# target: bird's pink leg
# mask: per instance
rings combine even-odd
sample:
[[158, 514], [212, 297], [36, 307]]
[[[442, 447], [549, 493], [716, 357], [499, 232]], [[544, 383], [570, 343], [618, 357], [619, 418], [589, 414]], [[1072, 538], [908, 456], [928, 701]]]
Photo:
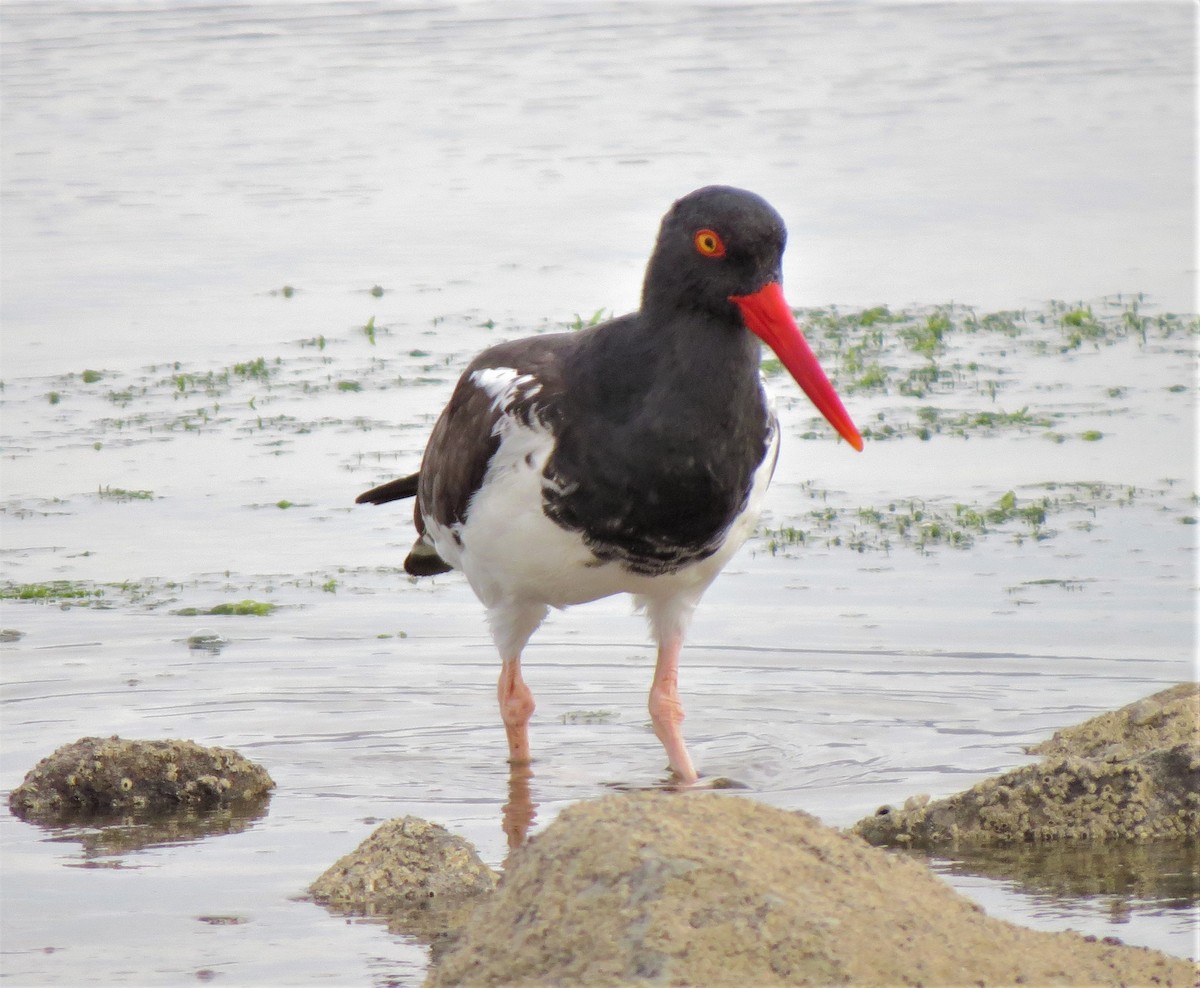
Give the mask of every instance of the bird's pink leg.
[[682, 782], [689, 784], [696, 781], [698, 777], [682, 736], [681, 725], [684, 718], [683, 708], [678, 696], [678, 662], [683, 640], [682, 634], [674, 634], [666, 637], [659, 645], [655, 674], [649, 697], [649, 709], [655, 733], [666, 751], [671, 769]]
[[498, 697], [502, 719], [505, 725], [510, 753], [510, 762], [514, 764], [528, 764], [531, 760], [528, 732], [528, 722], [535, 708], [535, 704], [531, 691], [522, 679], [520, 668], [520, 657], [504, 659], [498, 685]]

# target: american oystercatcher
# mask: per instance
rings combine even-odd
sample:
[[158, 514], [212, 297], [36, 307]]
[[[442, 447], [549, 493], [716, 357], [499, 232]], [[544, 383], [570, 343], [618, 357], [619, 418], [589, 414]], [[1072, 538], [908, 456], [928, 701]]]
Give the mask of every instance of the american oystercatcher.
[[528, 726], [535, 702], [521, 675], [521, 651], [550, 610], [627, 592], [646, 613], [658, 652], [649, 701], [651, 720], [678, 781], [692, 784], [698, 777], [682, 737], [677, 681], [679, 655], [690, 616], [707, 587], [752, 532], [775, 465], [779, 443], [777, 420], [760, 376], [760, 340], [767, 343], [836, 431], [858, 451], [863, 441], [797, 326], [779, 287], [786, 229], [778, 213], [758, 195], [727, 186], [701, 188], [676, 202], [665, 216], [646, 272], [640, 311], [576, 332], [530, 337], [490, 347], [469, 363], [432, 432], [419, 472], [364, 492], [357, 503], [381, 503], [416, 496], [414, 519], [418, 536], [403, 565], [418, 577], [460, 569], [484, 606], [502, 664], [497, 693], [513, 765], [530, 761]]

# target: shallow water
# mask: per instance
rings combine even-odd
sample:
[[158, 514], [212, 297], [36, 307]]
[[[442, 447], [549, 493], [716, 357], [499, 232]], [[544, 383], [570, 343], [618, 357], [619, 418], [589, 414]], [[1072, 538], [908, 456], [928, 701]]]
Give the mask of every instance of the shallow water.
[[[793, 305], [948, 302], [1044, 313], [1017, 334], [966, 331], [961, 309], [937, 362], [948, 376], [920, 395], [840, 381], [855, 420], [875, 433], [861, 456], [828, 438], [789, 382], [772, 376], [784, 422], [784, 450], [761, 530], [712, 589], [698, 613], [682, 670], [688, 738], [701, 772], [737, 779], [757, 798], [841, 825], [920, 791], [943, 796], [1024, 761], [1022, 745], [1193, 674], [1195, 329], [1114, 336], [1073, 346], [1050, 297], [1087, 300], [1111, 322], [1131, 311], [1128, 292], [1147, 292], [1143, 312], [1192, 311], [1191, 8], [1177, 6], [731, 7], [477, 5], [451, 9], [334, 3], [196, 7], [3, 5], [3, 586], [69, 584], [102, 597], [2, 602], [4, 684], [0, 784], [9, 789], [52, 748], [87, 734], [184, 738], [234, 747], [266, 765], [279, 785], [267, 814], [239, 830], [115, 846], [86, 828], [45, 832], [0, 812], [4, 853], [3, 974], [17, 984], [169, 984], [216, 976], [231, 983], [416, 983], [425, 965], [424, 947], [298, 900], [306, 885], [382, 820], [409, 812], [447, 824], [501, 864], [508, 781], [494, 696], [496, 661], [477, 605], [458, 577], [411, 582], [398, 569], [409, 540], [404, 510], [354, 508], [354, 493], [415, 466], [429, 428], [465, 360], [488, 343], [634, 305], [644, 256], [666, 203], [707, 180], [742, 183], [768, 195], [791, 225], [787, 285]], [[618, 599], [554, 615], [529, 648], [526, 673], [539, 704], [533, 728], [535, 828], [575, 800], [662, 781], [662, 755], [644, 714], [653, 657], [640, 620]], [[1194, 903], [1132, 887], [1103, 894], [983, 877], [949, 861], [945, 877], [1001, 916], [1194, 954]], [[955, 544], [928, 536], [931, 519], [955, 530], [956, 504], [994, 511], [1010, 490], [1022, 508], [1051, 499], [1040, 527], [1013, 516]], [[268, 617], [179, 614], [245, 598], [281, 605]], [[898, 381], [928, 359], [896, 343], [877, 357]], [[895, 515], [923, 516], [901, 537]]]

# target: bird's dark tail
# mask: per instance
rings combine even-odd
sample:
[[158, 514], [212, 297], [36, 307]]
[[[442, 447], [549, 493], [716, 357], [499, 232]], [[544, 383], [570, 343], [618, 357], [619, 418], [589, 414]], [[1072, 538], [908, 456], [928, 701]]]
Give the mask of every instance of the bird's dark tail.
[[[448, 572], [453, 568], [443, 560], [432, 545], [424, 540], [425, 527], [418, 503], [414, 511], [414, 520], [419, 536], [404, 562], [404, 568], [410, 574], [416, 576], [429, 576]], [[412, 497], [417, 494], [420, 472], [384, 483], [361, 494], [356, 498], [356, 503], [383, 504]]]
[[405, 571], [414, 576], [432, 576], [451, 571], [452, 567], [442, 559], [435, 549], [421, 538], [416, 540], [403, 563]]
[[356, 499], [356, 503], [382, 504], [415, 496], [418, 490], [419, 472], [405, 477], [393, 480], [373, 488], [359, 495]]

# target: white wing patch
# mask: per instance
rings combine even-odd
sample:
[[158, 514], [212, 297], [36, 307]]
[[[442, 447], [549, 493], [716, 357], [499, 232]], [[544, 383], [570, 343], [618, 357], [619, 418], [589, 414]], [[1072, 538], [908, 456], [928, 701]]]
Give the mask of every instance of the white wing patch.
[[532, 374], [519, 374], [515, 369], [508, 367], [483, 368], [471, 373], [471, 382], [492, 397], [492, 409], [501, 413], [506, 413], [517, 398], [528, 399], [537, 395], [541, 390], [541, 385]]

